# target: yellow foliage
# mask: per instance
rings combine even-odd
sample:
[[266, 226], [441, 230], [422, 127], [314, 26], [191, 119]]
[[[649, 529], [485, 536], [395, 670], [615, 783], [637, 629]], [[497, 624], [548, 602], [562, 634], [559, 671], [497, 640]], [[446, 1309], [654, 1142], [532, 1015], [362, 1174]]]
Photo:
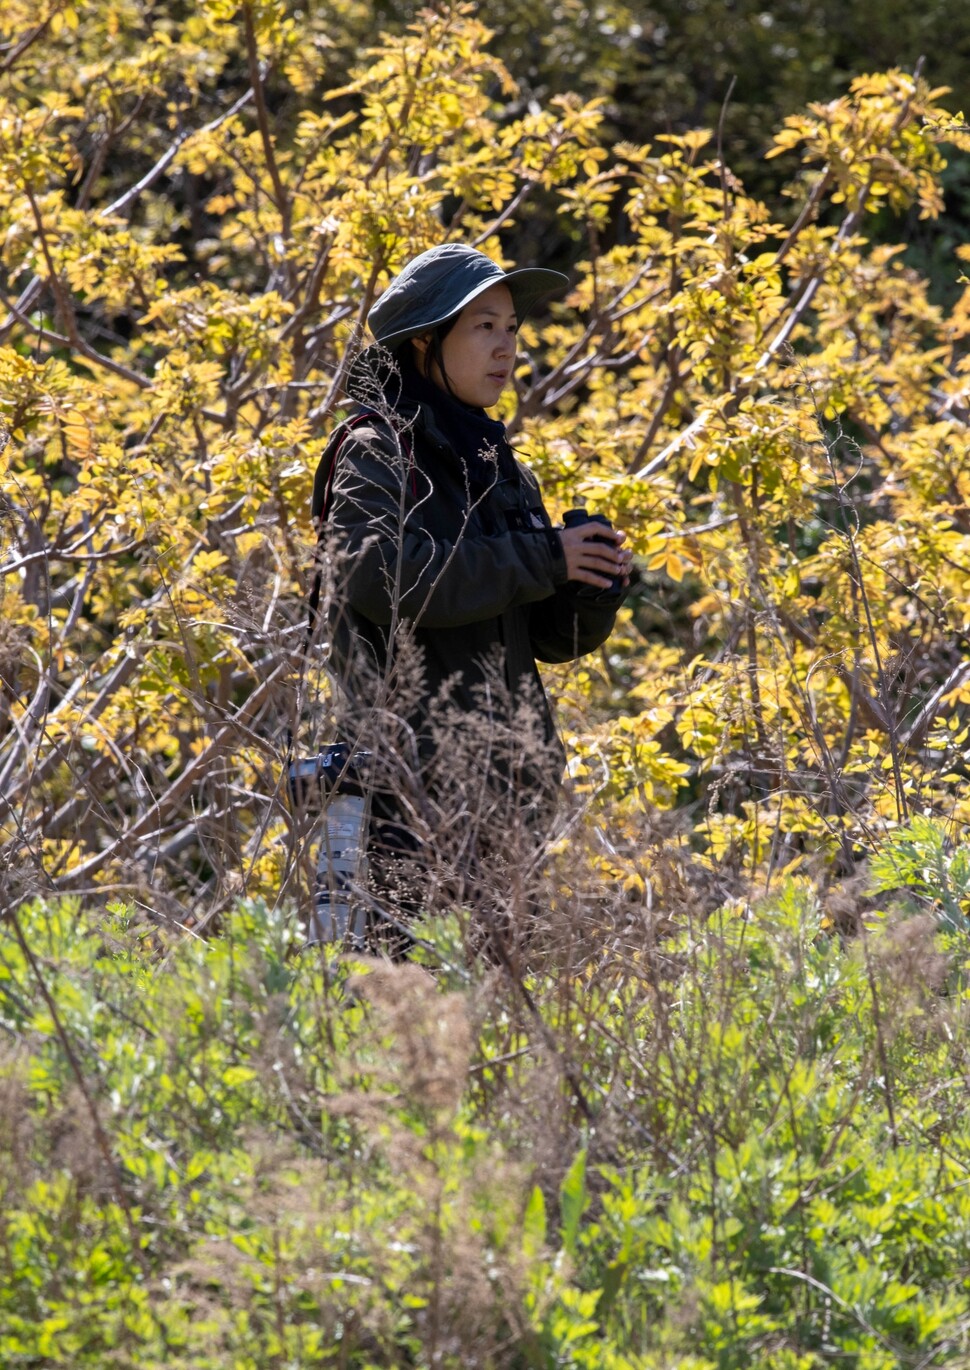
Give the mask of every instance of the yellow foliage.
[[[61, 6], [13, 66], [0, 105], [0, 772], [6, 781], [2, 862], [38, 859], [53, 881], [147, 882], [154, 853], [171, 851], [171, 885], [189, 890], [212, 851], [208, 822], [229, 831], [252, 888], [271, 894], [290, 870], [276, 787], [297, 691], [326, 693], [325, 662], [298, 660], [309, 568], [308, 499], [314, 466], [345, 400], [342, 384], [369, 305], [408, 256], [448, 237], [472, 241], [505, 263], [517, 232], [540, 251], [559, 234], [569, 243], [570, 292], [524, 327], [516, 387], [501, 409], [556, 513], [581, 502], [625, 528], [642, 578], [607, 650], [578, 669], [548, 671], [571, 739], [573, 786], [634, 831], [646, 812], [691, 807], [692, 841], [712, 862], [781, 869], [811, 854], [824, 859], [918, 804], [964, 813], [965, 730], [948, 724], [967, 704], [970, 471], [967, 462], [970, 288], [947, 310], [933, 302], [902, 248], [869, 242], [874, 213], [939, 214], [945, 149], [967, 151], [966, 125], [923, 80], [895, 71], [858, 79], [844, 96], [787, 117], [768, 154], [800, 161], [787, 222], [728, 175], [708, 128], [610, 147], [602, 102], [569, 96], [525, 106], [470, 5], [437, 5], [331, 74], [339, 35], [367, 22], [359, 5], [297, 9], [286, 0], [210, 1], [152, 18], [128, 3]], [[24, 0], [13, 0], [6, 25], [22, 35], [36, 18]], [[620, 861], [616, 876], [642, 895], [649, 871]]]

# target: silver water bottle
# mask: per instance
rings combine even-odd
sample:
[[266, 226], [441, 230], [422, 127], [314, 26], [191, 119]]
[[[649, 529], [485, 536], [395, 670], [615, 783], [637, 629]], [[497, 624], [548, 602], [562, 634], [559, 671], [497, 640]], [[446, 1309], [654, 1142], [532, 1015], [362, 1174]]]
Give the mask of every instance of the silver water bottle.
[[316, 831], [316, 873], [314, 885], [314, 905], [308, 930], [307, 945], [323, 942], [341, 944], [360, 950], [365, 941], [367, 914], [356, 893], [366, 880], [366, 853], [368, 809], [366, 777], [372, 756], [364, 750], [353, 751], [347, 743], [327, 744], [316, 756], [291, 762], [288, 774], [291, 805], [296, 814], [319, 813]]
[[340, 943], [356, 949], [363, 948], [366, 928], [366, 910], [354, 896], [354, 887], [363, 883], [366, 875], [366, 800], [363, 794], [338, 789], [328, 797], [321, 827], [317, 857], [313, 913], [308, 934], [308, 943]]

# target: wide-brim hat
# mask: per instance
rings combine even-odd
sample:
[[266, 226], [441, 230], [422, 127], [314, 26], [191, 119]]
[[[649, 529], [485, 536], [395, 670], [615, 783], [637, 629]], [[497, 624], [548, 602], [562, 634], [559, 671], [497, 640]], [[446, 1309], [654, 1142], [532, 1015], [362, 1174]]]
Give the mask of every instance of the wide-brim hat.
[[502, 283], [509, 288], [519, 322], [543, 299], [567, 286], [568, 278], [560, 272], [543, 268], [523, 268], [505, 271], [483, 253], [462, 243], [449, 242], [427, 250], [412, 260], [392, 281], [368, 313], [367, 322], [377, 342], [387, 349], [392, 349], [405, 340], [431, 330], [450, 319], [491, 286]]

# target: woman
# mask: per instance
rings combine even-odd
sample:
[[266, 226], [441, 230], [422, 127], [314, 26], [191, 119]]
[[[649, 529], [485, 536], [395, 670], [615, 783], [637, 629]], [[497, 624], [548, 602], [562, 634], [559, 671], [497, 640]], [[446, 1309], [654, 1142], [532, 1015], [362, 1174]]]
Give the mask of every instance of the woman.
[[369, 850], [382, 904], [399, 920], [402, 910], [427, 909], [439, 901], [480, 904], [502, 889], [505, 911], [527, 884], [560, 786], [564, 757], [535, 661], [563, 662], [593, 650], [606, 639], [629, 580], [624, 534], [595, 523], [553, 530], [533, 475], [515, 460], [502, 424], [487, 414], [513, 376], [517, 325], [538, 300], [567, 283], [563, 275], [539, 268], [504, 272], [483, 253], [448, 242], [413, 259], [372, 307], [367, 320], [377, 342], [357, 359], [349, 387], [359, 407], [334, 433], [317, 472], [313, 509], [337, 567], [330, 598], [331, 650], [354, 739], [373, 754], [373, 812]]

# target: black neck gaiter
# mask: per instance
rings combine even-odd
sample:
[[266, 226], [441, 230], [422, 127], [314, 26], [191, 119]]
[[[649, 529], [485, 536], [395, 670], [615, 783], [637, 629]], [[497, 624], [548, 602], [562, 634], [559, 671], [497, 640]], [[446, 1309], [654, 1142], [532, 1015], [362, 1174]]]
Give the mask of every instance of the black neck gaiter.
[[425, 404], [432, 410], [438, 427], [468, 471], [470, 482], [477, 491], [486, 489], [503, 479], [518, 480], [518, 473], [503, 422], [489, 418], [484, 409], [466, 405], [418, 371], [413, 359], [411, 346], [405, 346], [398, 355], [404, 397]]

